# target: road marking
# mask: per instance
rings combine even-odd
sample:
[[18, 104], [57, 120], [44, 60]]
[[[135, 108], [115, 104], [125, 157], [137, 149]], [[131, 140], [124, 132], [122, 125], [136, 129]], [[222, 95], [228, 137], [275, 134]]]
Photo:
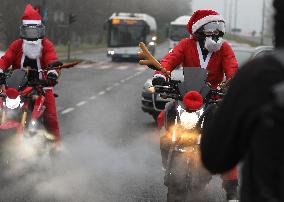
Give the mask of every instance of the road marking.
[[111, 86], [109, 87], [108, 88], [107, 86], [106, 91], [110, 91], [114, 88]]
[[123, 79], [119, 81], [121, 82], [122, 83], [123, 83], [127, 80]]
[[116, 87], [120, 85], [121, 84], [117, 82], [112, 86]]
[[116, 69], [123, 70], [125, 70], [129, 68], [129, 66], [120, 66]]
[[98, 95], [102, 95], [105, 94], [105, 91], [102, 91], [98, 93]]
[[97, 68], [103, 70], [105, 69], [108, 69], [112, 67], [111, 65], [104, 65]]
[[97, 98], [97, 96], [93, 96], [88, 99], [93, 100]]
[[143, 71], [147, 69], [147, 67], [138, 67], [137, 70], [139, 71]]
[[78, 103], [75, 105], [79, 107], [85, 105], [87, 102], [86, 101], [82, 101]]
[[62, 115], [72, 112], [74, 109], [75, 108], [69, 108], [65, 109], [65, 110], [61, 112]]

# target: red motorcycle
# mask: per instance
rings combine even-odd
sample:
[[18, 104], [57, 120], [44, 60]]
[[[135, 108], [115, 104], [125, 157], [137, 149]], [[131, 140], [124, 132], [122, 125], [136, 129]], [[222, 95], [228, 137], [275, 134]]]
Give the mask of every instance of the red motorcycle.
[[[6, 73], [6, 84], [2, 86], [0, 93], [0, 157], [2, 162], [9, 163], [13, 157], [23, 159], [27, 159], [39, 156], [39, 155], [48, 154], [51, 150], [51, 146], [55, 139], [53, 135], [48, 133], [45, 129], [43, 123], [43, 114], [45, 110], [44, 102], [45, 100], [45, 93], [44, 88], [51, 87], [46, 80], [36, 79], [31, 81], [29, 78], [33, 74], [38, 72], [30, 68], [23, 69], [19, 69]], [[70, 68], [78, 64], [77, 62], [55, 67], [47, 70], [56, 69], [63, 69]]]

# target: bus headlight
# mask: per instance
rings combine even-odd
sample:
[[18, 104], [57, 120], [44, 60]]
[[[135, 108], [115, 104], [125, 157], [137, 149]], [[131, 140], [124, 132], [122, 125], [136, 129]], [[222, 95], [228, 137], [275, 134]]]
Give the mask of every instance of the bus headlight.
[[149, 46], [155, 46], [155, 42], [151, 41], [149, 44]]
[[152, 39], [154, 41], [158, 40], [157, 39], [157, 36], [153, 36]]

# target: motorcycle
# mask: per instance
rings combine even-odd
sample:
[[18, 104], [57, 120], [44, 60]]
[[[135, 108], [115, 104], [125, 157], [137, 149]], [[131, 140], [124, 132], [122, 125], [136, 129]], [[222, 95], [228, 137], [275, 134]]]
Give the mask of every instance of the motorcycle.
[[140, 44], [142, 51], [140, 55], [149, 59], [140, 62], [140, 64], [151, 64], [151, 68], [163, 72], [169, 79], [161, 86], [151, 86], [152, 90], [163, 98], [170, 98], [175, 100], [167, 105], [164, 116], [164, 123], [162, 128], [161, 145], [161, 152], [165, 171], [164, 182], [168, 189], [167, 202], [184, 201], [189, 197], [194, 200], [195, 197], [199, 197], [202, 192], [211, 179], [211, 174], [203, 167], [200, 156], [200, 142], [202, 135], [202, 130], [204, 126], [208, 122], [224, 95], [224, 90], [220, 87], [214, 89], [206, 82], [208, 73], [206, 69], [198, 68], [183, 68], [184, 82], [172, 80], [169, 72], [162, 68], [160, 64], [149, 54], [143, 45]]
[[[0, 153], [1, 165], [7, 165], [14, 160], [30, 160], [50, 153], [53, 148], [55, 137], [46, 131], [43, 124], [43, 114], [45, 110], [44, 101], [45, 103], [45, 90], [43, 89], [50, 87], [47, 81], [43, 79], [38, 79], [28, 80], [32, 74], [38, 74], [37, 71], [27, 67], [28, 68], [18, 69], [6, 73], [6, 84], [2, 86], [0, 93]], [[50, 68], [46, 71], [53, 69], [63, 69], [70, 68], [78, 64], [78, 62], [67, 64], [61, 66]]]

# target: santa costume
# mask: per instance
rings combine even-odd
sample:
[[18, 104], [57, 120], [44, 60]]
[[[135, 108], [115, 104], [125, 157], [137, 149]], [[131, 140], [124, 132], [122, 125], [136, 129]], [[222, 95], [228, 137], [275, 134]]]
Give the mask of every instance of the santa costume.
[[[47, 69], [49, 64], [53, 62], [58, 60], [53, 45], [44, 35], [44, 27], [42, 24], [42, 19], [38, 11], [28, 4], [25, 9], [24, 14], [22, 18], [22, 27], [31, 27], [29, 34], [33, 35], [32, 29], [35, 29], [34, 35], [37, 35], [36, 28], [39, 28], [39, 33], [42, 32], [42, 37], [34, 39], [31, 39], [23, 37], [14, 41], [9, 47], [5, 54], [1, 57], [0, 62], [0, 70], [5, 71], [8, 67], [12, 66], [13, 69], [20, 69], [28, 66], [38, 71], [38, 77], [41, 79], [45, 79], [50, 72], [58, 76], [58, 72], [54, 70], [49, 71], [46, 73], [41, 70]], [[46, 128], [49, 132], [55, 136], [57, 142], [60, 142], [60, 137], [59, 126], [57, 117], [55, 100], [52, 87], [44, 88], [45, 92], [45, 103], [46, 109], [44, 115], [44, 124]]]
[[[181, 65], [185, 68], [203, 68], [208, 70], [208, 76], [207, 80], [214, 89], [224, 80], [224, 74], [229, 81], [235, 74], [238, 68], [238, 64], [234, 52], [228, 42], [221, 40], [216, 40], [217, 48], [206, 50], [206, 45], [205, 36], [204, 41], [197, 39], [196, 34], [201, 29], [208, 24], [213, 22], [218, 24], [219, 22], [225, 24], [224, 18], [218, 13], [212, 10], [198, 10], [193, 14], [188, 23], [187, 27], [190, 37], [181, 40], [172, 51], [163, 58], [160, 63], [166, 70], [171, 72], [176, 68]], [[231, 171], [223, 175], [223, 185], [228, 194], [233, 194], [231, 192], [235, 192], [238, 183], [237, 170], [236, 168]], [[165, 113], [163, 112], [158, 116], [157, 123], [160, 128], [163, 126]], [[167, 79], [162, 72], [156, 71], [152, 81], [156, 78], [163, 77], [165, 81]], [[225, 27], [221, 32], [225, 33]]]

